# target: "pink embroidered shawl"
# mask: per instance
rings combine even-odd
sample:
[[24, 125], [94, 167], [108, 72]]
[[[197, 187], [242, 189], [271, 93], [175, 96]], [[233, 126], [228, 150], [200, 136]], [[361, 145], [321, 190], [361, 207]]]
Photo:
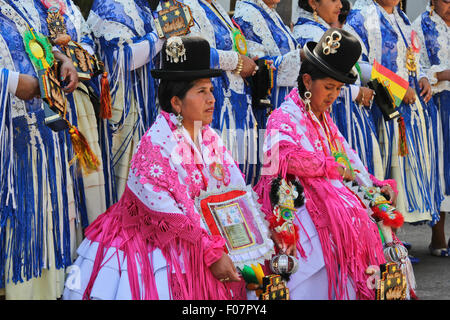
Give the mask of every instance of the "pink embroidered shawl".
[[[202, 154], [197, 150], [191, 151], [192, 141], [184, 134], [179, 134], [175, 127], [176, 120], [174, 115], [163, 112], [143, 137], [133, 157], [127, 186], [121, 199], [93, 222], [86, 230], [86, 238], [100, 243], [90, 281], [83, 297], [88, 299], [94, 282], [103, 262], [107, 248], [114, 247], [123, 251], [126, 256], [132, 299], [158, 299], [150, 253], [157, 247], [161, 250], [167, 262], [170, 295], [176, 299], [192, 299], [219, 300], [232, 298], [229, 290], [233, 287], [234, 299], [246, 299], [243, 283], [224, 284], [214, 278], [208, 267], [220, 258], [223, 252], [224, 240], [221, 236], [212, 236], [202, 227], [199, 214], [194, 204], [194, 199], [208, 183], [208, 167], [204, 162], [218, 160], [223, 164], [228, 174], [222, 183], [226, 185], [231, 182], [245, 186], [241, 173], [217, 134], [207, 126], [202, 128]], [[142, 273], [139, 280], [138, 269]]]
[[[337, 169], [337, 163], [329, 151], [324, 152], [323, 145], [328, 148], [327, 140], [324, 132], [316, 130], [304, 108], [304, 104], [299, 97], [296, 87], [290, 93], [283, 104], [271, 114], [268, 120], [264, 148], [264, 166], [261, 179], [255, 188], [262, 204], [262, 210], [268, 215], [273, 213], [269, 196], [271, 180], [280, 174], [283, 178], [297, 178], [304, 186], [305, 205], [315, 225], [321, 242], [329, 283], [329, 298], [331, 299], [334, 293], [337, 299], [348, 299], [347, 284], [351, 277], [358, 299], [374, 299], [374, 292], [366, 285], [365, 269], [370, 265], [378, 265], [385, 262], [380, 238], [376, 224], [370, 218], [366, 209], [352, 192], [342, 184], [342, 179]], [[350, 158], [353, 167], [368, 174], [360, 160], [343, 138], [327, 113], [326, 115], [333, 137], [340, 140]], [[305, 256], [299, 240], [297, 246], [301, 255]], [[325, 143], [321, 144], [321, 138]]]

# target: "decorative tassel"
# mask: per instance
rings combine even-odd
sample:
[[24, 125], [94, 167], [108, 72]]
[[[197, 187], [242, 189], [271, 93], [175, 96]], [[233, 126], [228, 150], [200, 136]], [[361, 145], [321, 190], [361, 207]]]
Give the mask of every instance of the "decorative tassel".
[[103, 74], [101, 80], [101, 89], [100, 110], [100, 117], [103, 119], [109, 119], [112, 117], [112, 113], [110, 89], [107, 74], [107, 72], [103, 72]]
[[399, 148], [398, 152], [400, 156], [404, 157], [405, 156], [409, 153], [407, 145], [406, 134], [406, 130], [405, 126], [404, 119], [403, 117], [399, 117], [398, 121], [399, 129], [399, 140], [398, 145], [399, 143]]
[[91, 149], [86, 139], [78, 129], [74, 126], [70, 124], [69, 132], [73, 148], [75, 153], [75, 156], [69, 163], [71, 166], [77, 158], [79, 162], [84, 171], [88, 174], [92, 172], [97, 170], [100, 163], [98, 159]]

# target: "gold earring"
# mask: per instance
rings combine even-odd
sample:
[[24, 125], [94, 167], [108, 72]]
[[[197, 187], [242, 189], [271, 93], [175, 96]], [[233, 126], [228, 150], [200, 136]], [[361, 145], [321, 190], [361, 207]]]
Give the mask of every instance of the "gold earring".
[[310, 104], [311, 100], [312, 93], [310, 91], [306, 91], [304, 94], [305, 102], [305, 108], [307, 112], [309, 112], [311, 108]]
[[400, 1], [400, 8], [403, 12], [403, 3], [404, 2]]
[[434, 9], [434, 5], [431, 5], [430, 7], [430, 11], [429, 15], [432, 16], [433, 14]]
[[319, 22], [318, 17], [318, 15], [316, 9], [314, 9], [313, 13], [313, 17], [315, 21], [315, 22]]

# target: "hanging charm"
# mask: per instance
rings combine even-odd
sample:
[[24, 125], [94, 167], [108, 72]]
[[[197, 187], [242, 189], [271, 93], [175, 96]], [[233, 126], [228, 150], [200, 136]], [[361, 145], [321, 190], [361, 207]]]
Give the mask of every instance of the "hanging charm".
[[337, 31], [333, 31], [331, 35], [326, 37], [324, 43], [322, 43], [323, 49], [323, 53], [326, 55], [333, 54], [337, 53], [337, 50], [340, 46], [340, 42], [338, 42], [342, 39], [342, 35]]
[[176, 125], [178, 130], [181, 130], [183, 126], [183, 124], [182, 126], [183, 117], [180, 112], [176, 117], [177, 121]]
[[316, 9], [314, 9], [313, 13], [313, 17], [315, 22], [319, 23], [318, 15]]
[[406, 68], [408, 69], [409, 73], [411, 76], [415, 76], [416, 74], [417, 68], [416, 59], [414, 51], [412, 47], [408, 47], [407, 49], [406, 58]]
[[182, 62], [186, 60], [186, 51], [183, 43], [181, 38], [177, 36], [168, 39], [166, 49], [167, 61], [171, 61], [169, 62], [174, 63]]
[[306, 91], [304, 94], [305, 101], [304, 99], [305, 104], [305, 108], [307, 112], [309, 112], [311, 108], [311, 105], [310, 107], [312, 93], [310, 91]]

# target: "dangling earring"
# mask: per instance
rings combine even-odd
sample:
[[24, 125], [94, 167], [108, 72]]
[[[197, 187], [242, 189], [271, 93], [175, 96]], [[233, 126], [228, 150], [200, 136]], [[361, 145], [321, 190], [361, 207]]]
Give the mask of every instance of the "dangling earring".
[[316, 9], [314, 9], [313, 13], [313, 17], [315, 21], [315, 22], [319, 22], [318, 17], [318, 15]]
[[183, 125], [182, 126], [183, 116], [181, 114], [180, 112], [176, 117], [177, 121], [177, 125], [176, 123], [177, 129], [181, 129]]
[[429, 15], [432, 16], [433, 14], [434, 9], [434, 5], [431, 5], [430, 7], [430, 11]]
[[312, 93], [310, 91], [306, 91], [304, 94], [305, 100], [305, 108], [307, 112], [309, 112], [311, 108], [310, 104], [311, 100]]
[[400, 1], [400, 10], [403, 11], [403, 1]]

